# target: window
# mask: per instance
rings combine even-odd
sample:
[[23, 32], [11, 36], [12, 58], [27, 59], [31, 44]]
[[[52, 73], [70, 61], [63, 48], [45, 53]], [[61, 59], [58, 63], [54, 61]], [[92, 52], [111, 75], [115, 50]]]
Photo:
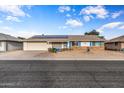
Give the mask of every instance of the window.
[[118, 42], [115, 42], [115, 46], [118, 46]]
[[95, 46], [95, 42], [92, 42], [92, 46]]

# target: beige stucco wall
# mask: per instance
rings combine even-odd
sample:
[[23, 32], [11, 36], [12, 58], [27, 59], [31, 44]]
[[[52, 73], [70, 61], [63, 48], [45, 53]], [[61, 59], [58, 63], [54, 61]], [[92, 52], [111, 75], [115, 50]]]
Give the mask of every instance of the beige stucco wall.
[[116, 50], [120, 50], [121, 48], [121, 43], [118, 43], [118, 45], [115, 45], [115, 43], [106, 43], [105, 45], [105, 49]]
[[121, 43], [121, 47], [123, 50], [124, 47], [124, 43]]
[[47, 52], [48, 48], [52, 48], [52, 45], [46, 42], [38, 42], [34, 41], [36, 42], [24, 42], [23, 45], [23, 50], [46, 50]]

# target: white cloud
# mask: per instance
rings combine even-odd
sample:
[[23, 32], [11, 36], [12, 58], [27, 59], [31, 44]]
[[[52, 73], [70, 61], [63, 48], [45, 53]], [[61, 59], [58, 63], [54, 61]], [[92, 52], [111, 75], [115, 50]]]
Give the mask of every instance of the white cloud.
[[[84, 8], [80, 11], [80, 15], [83, 15], [84, 16], [83, 18], [84, 18], [85, 21], [87, 21], [87, 22], [90, 21], [91, 19], [93, 19], [93, 18], [100, 18], [100, 19], [105, 19], [105, 18], [113, 18], [114, 19], [118, 17], [123, 13], [123, 11], [113, 12], [112, 14], [111, 12], [106, 9], [104, 6], [100, 6], [99, 4], [98, 6], [88, 6]], [[92, 16], [92, 17], [89, 16]], [[92, 18], [92, 17], [94, 17]]]
[[86, 22], [90, 21], [90, 17], [88, 16], [84, 16], [83, 18]]
[[26, 5], [26, 7], [30, 10], [33, 6], [34, 5]]
[[80, 11], [80, 15], [85, 15], [83, 14], [88, 15], [96, 15], [97, 18], [99, 18], [103, 19], [107, 17], [108, 17], [108, 13], [109, 13], [105, 8], [104, 6], [86, 6], [88, 7], [84, 8]]
[[113, 23], [108, 23], [102, 26], [98, 29], [96, 29], [100, 32], [101, 32], [105, 31], [103, 30], [107, 28], [108, 29], [119, 28], [123, 23], [124, 25], [124, 22], [111, 22]]
[[58, 10], [60, 11], [58, 12], [64, 13], [62, 12], [69, 11], [72, 9], [68, 6], [59, 6]]
[[83, 26], [83, 23], [80, 21], [73, 19], [68, 19], [65, 24], [71, 27], [79, 27]]
[[8, 16], [7, 15], [6, 20], [10, 21], [21, 22], [21, 20], [19, 20], [19, 18], [12, 16]]
[[7, 26], [3, 26], [5, 27], [0, 27], [0, 33], [8, 34], [16, 37], [20, 36], [21, 37], [28, 38], [34, 35], [41, 34], [41, 33], [35, 31], [29, 30], [21, 30], [15, 31], [15, 29], [12, 29], [14, 28]]
[[61, 29], [65, 29], [69, 27], [66, 26], [59, 26], [60, 31]]
[[111, 22], [113, 23], [109, 23], [102, 26], [102, 28], [113, 28], [117, 27], [122, 24], [124, 23], [122, 22]]
[[14, 30], [12, 28], [7, 26], [0, 27], [2, 28], [0, 29], [5, 30], [9, 31]]
[[33, 37], [31, 36], [42, 34], [35, 31], [32, 31], [24, 30], [22, 31], [17, 32], [14, 36], [19, 37], [20, 36], [26, 38]]
[[32, 6], [26, 5], [28, 6], [18, 5], [0, 5], [0, 12], [4, 13], [2, 14], [6, 16], [6, 19], [5, 20], [19, 22], [21, 22], [21, 20], [19, 20], [19, 17], [23, 17], [27, 16], [28, 17], [32, 17], [24, 11], [23, 8], [27, 9], [31, 9]]
[[71, 15], [70, 14], [66, 14], [67, 17], [71, 17]]
[[84, 16], [83, 17], [84, 21], [89, 22], [92, 18], [93, 20], [93, 16], [89, 15], [90, 16], [86, 15]]
[[112, 18], [114, 18], [114, 19], [120, 16], [123, 12], [121, 11], [113, 13], [112, 14]]
[[22, 6], [16, 5], [0, 5], [0, 11], [6, 13], [10, 14], [14, 16], [26, 16], [27, 14], [22, 10]]
[[3, 23], [2, 19], [1, 21], [0, 19], [0, 23]]
[[123, 29], [124, 31], [124, 25], [123, 25], [119, 27], [119, 29]]

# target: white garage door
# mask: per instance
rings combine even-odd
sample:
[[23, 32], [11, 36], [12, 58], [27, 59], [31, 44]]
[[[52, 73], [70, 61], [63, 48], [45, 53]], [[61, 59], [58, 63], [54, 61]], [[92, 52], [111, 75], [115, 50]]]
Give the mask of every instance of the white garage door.
[[47, 49], [51, 47], [51, 45], [50, 45], [45, 42], [24, 42], [24, 48], [22, 49], [27, 50], [49, 50]]

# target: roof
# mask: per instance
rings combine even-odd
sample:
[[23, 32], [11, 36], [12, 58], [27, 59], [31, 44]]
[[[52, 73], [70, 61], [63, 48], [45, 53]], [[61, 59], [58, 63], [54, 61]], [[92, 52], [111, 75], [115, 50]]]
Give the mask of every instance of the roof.
[[19, 39], [10, 35], [5, 34], [1, 33], [0, 34], [0, 41], [21, 41], [21, 39]]
[[122, 36], [120, 36], [112, 39], [106, 42], [106, 43], [117, 42], [124, 42], [124, 35]]
[[42, 41], [55, 42], [61, 42], [74, 41], [104, 41], [106, 40], [95, 35], [37, 35], [33, 36], [23, 41]]
[[105, 39], [103, 38], [101, 38], [96, 35], [75, 35], [73, 36], [69, 36], [69, 40], [72, 41], [105, 41]]

